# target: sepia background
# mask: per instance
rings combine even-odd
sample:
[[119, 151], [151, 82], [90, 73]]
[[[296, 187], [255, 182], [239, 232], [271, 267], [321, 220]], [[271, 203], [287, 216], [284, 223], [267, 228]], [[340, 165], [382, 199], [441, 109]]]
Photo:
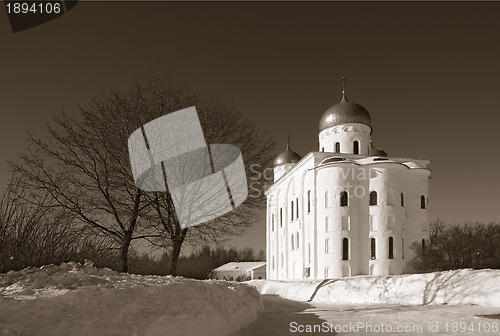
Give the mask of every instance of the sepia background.
[[[173, 3], [167, 2], [80, 2], [72, 11], [50, 22], [22, 32], [12, 33], [4, 7], [0, 9], [1, 64], [0, 121], [0, 179], [2, 183], [10, 176], [7, 160], [13, 160], [26, 149], [26, 131], [42, 137], [46, 129], [45, 122], [54, 113], [78, 114], [78, 106], [88, 104], [91, 98], [111, 88], [127, 88], [135, 78], [142, 78], [153, 68], [163, 72], [173, 71], [175, 77], [206, 95], [216, 95], [239, 104], [244, 114], [255, 121], [259, 129], [268, 129], [277, 141], [276, 155], [286, 147], [286, 134], [291, 134], [291, 148], [303, 156], [317, 149], [318, 124], [323, 111], [341, 100], [341, 76], [347, 76], [347, 95], [350, 100], [366, 107], [372, 116], [374, 145], [383, 149], [391, 156], [433, 159], [430, 192], [431, 220], [438, 218], [448, 221], [500, 221], [500, 157], [498, 153], [500, 117], [500, 22], [498, 18], [500, 3], [428, 2], [385, 2], [381, 3], [339, 2], [208, 3], [204, 2]], [[265, 248], [265, 223], [261, 212], [261, 220], [242, 237], [232, 239], [229, 244], [241, 247]]]

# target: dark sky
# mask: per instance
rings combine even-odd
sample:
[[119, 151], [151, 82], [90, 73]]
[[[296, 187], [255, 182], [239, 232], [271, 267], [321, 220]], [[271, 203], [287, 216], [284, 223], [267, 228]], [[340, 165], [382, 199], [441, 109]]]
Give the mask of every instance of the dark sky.
[[[277, 139], [278, 151], [284, 149], [287, 132], [292, 135], [291, 148], [302, 155], [318, 148], [318, 122], [323, 112], [341, 99], [341, 76], [347, 76], [348, 99], [366, 107], [372, 115], [374, 144], [393, 156], [433, 159], [430, 192], [431, 217], [451, 221], [500, 221], [499, 99], [500, 95], [500, 3], [430, 2], [350, 2], [196, 3], [136, 2], [90, 3], [81, 1], [72, 11], [46, 24], [15, 34], [11, 32], [4, 7], [0, 8], [0, 76], [1, 80], [0, 101], [0, 144], [2, 161], [12, 160], [26, 148], [25, 131], [43, 135], [46, 121], [53, 112], [77, 113], [78, 104], [85, 105], [93, 96], [112, 87], [128, 87], [134, 76], [141, 78], [153, 67], [161, 71], [175, 70], [176, 76], [204, 94], [217, 94], [225, 99], [239, 103], [244, 113], [262, 129], [269, 129]], [[232, 240], [231, 245], [264, 248], [264, 224], [262, 220], [243, 237]], [[8, 165], [2, 162], [0, 176], [4, 181], [8, 175]]]

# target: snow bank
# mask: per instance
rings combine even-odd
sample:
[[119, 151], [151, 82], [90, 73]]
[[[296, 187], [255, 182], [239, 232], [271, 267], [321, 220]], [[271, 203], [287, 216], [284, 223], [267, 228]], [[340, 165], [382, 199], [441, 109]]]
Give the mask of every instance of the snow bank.
[[382, 276], [357, 276], [349, 278], [307, 281], [290, 281], [252, 280], [247, 283], [257, 288], [261, 294], [273, 294], [289, 299], [319, 303], [348, 304], [406, 304], [410, 305], [427, 304], [472, 304], [488, 306], [500, 306], [500, 270], [480, 270], [462, 269], [452, 271], [406, 275]]
[[259, 293], [252, 287], [240, 283], [213, 280], [201, 281], [175, 277], [143, 276], [118, 273], [107, 269], [98, 269], [89, 264], [81, 265], [73, 263], [67, 263], [60, 266], [48, 266], [40, 268], [32, 268], [0, 275], [0, 335], [153, 335], [230, 335], [252, 322], [263, 308]]

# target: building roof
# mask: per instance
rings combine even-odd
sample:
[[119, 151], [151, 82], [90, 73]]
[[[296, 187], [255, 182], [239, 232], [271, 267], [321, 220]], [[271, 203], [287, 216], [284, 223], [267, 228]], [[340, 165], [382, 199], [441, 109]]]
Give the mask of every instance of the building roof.
[[223, 265], [213, 270], [216, 271], [240, 271], [244, 272], [253, 270], [255, 269], [266, 265], [266, 262], [230, 262], [228, 263]]
[[282, 164], [291, 163], [296, 163], [300, 161], [301, 160], [301, 156], [295, 152], [293, 152], [290, 148], [288, 143], [286, 149], [275, 158], [274, 162], [274, 166], [277, 166]]
[[348, 101], [346, 97], [345, 92], [343, 92], [343, 96], [341, 101], [337, 104], [333, 106], [326, 110], [320, 120], [319, 127], [319, 131], [323, 130], [336, 125], [350, 123], [359, 123], [364, 124], [371, 127], [371, 118], [369, 113], [366, 108], [358, 104]]

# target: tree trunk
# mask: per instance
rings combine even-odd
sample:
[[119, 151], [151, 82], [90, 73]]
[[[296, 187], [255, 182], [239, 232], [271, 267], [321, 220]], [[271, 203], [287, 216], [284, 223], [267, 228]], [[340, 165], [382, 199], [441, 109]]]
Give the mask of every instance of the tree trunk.
[[175, 239], [173, 243], [173, 245], [170, 263], [170, 275], [176, 275], [177, 266], [178, 260], [180, 253], [181, 249], [181, 245], [178, 241], [178, 239]]
[[183, 242], [187, 232], [188, 228], [184, 228], [186, 229], [182, 229], [181, 236], [173, 239], [172, 240], [173, 245], [170, 263], [170, 275], [176, 275], [178, 260]]
[[132, 234], [126, 234], [122, 243], [120, 260], [121, 262], [121, 272], [123, 273], [127, 273], [128, 271], [128, 253], [130, 245], [132, 239]]

